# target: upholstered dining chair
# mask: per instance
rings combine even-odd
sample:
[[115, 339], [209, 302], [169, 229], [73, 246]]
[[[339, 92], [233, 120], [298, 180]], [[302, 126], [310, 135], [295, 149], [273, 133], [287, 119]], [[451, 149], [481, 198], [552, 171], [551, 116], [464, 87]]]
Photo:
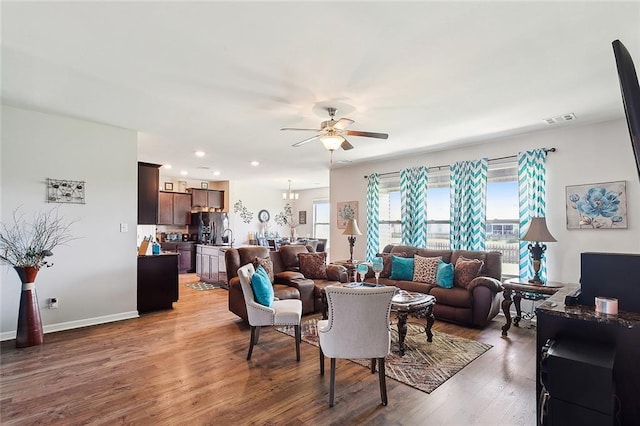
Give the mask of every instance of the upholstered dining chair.
[[239, 279], [243, 292], [247, 310], [248, 320], [251, 330], [250, 344], [246, 360], [250, 360], [254, 345], [258, 344], [260, 328], [264, 326], [293, 325], [295, 330], [296, 361], [300, 361], [300, 349], [301, 333], [300, 324], [302, 312], [302, 302], [296, 299], [280, 300], [274, 300], [270, 307], [258, 303], [255, 299], [251, 283], [255, 270], [253, 264], [250, 263], [243, 266], [237, 270]]
[[385, 372], [385, 358], [390, 349], [390, 323], [389, 318], [392, 298], [396, 290], [394, 286], [371, 288], [364, 287], [354, 288], [348, 288], [336, 286], [329, 286], [325, 288], [328, 306], [328, 319], [318, 321], [317, 328], [319, 339], [320, 374], [324, 376], [324, 356], [329, 357], [331, 366], [329, 404], [333, 408], [335, 389], [335, 364], [336, 358], [359, 359], [371, 359], [371, 372], [375, 374], [375, 365], [377, 359], [379, 374], [380, 393], [383, 405], [387, 405], [387, 398]]

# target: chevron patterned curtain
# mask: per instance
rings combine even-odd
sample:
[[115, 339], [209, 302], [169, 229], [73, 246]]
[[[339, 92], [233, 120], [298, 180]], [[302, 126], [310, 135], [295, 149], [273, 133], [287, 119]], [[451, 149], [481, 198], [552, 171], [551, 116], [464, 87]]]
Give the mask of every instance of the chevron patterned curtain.
[[[530, 219], [533, 217], [546, 216], [546, 198], [545, 194], [546, 180], [546, 149], [537, 149], [518, 153], [518, 178], [519, 200], [519, 236], [522, 238], [529, 225]], [[520, 279], [525, 279], [534, 275], [533, 266], [529, 255], [528, 242], [524, 241], [519, 241], [519, 275]], [[543, 258], [539, 274], [542, 280], [546, 282], [546, 266]]]
[[366, 261], [370, 261], [375, 257], [379, 250], [379, 174], [374, 173], [369, 175], [367, 184], [366, 203], [366, 223], [367, 227], [366, 232]]
[[485, 250], [486, 234], [486, 203], [488, 160], [484, 158], [477, 161], [466, 161], [458, 162], [450, 166], [451, 173], [450, 178], [451, 199], [450, 210], [451, 232], [450, 230], [451, 248], [455, 250]]
[[427, 176], [428, 168], [423, 166], [401, 169], [400, 178], [401, 204], [402, 232], [402, 244], [419, 247], [426, 247], [426, 231], [427, 209], [426, 201], [427, 181]]

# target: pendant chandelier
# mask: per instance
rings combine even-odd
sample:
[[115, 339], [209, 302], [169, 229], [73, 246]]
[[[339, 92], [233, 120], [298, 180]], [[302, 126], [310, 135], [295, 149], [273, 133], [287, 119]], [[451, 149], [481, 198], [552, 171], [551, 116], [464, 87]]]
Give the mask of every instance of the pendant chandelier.
[[291, 187], [291, 180], [288, 180], [288, 184], [289, 184], [288, 188], [288, 192], [283, 192], [282, 195], [283, 200], [292, 201], [297, 200], [299, 197], [299, 193], [292, 192]]

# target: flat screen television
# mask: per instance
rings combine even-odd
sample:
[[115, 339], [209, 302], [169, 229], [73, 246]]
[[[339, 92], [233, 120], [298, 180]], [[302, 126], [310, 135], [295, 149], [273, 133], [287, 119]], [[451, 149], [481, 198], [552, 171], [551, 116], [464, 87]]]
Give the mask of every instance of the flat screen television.
[[640, 88], [636, 72], [632, 58], [625, 46], [618, 40], [614, 40], [612, 44], [617, 67], [626, 118], [629, 130], [639, 178], [640, 178]]

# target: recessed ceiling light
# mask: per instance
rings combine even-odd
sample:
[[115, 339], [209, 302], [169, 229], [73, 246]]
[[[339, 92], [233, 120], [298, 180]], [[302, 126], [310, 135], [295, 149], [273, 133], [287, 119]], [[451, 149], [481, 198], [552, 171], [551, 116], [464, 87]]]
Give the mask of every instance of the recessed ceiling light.
[[188, 175], [188, 172], [184, 170], [183, 170], [179, 173], [182, 175]]
[[254, 160], [253, 162], [252, 160], [250, 164], [253, 166], [258, 166], [260, 163], [259, 162]]
[[201, 157], [205, 156], [205, 152], [203, 151], [195, 151], [195, 155], [199, 157]]
[[214, 176], [218, 176], [222, 173], [219, 171], [214, 171], [213, 174]]
[[167, 169], [171, 169], [173, 167], [169, 164], [166, 164], [162, 166]]

